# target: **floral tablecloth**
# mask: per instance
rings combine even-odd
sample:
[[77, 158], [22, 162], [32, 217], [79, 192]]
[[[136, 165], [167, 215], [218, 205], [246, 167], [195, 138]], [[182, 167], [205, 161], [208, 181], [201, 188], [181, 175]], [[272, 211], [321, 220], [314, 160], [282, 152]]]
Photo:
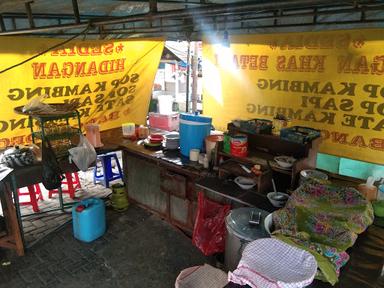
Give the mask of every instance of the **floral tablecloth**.
[[323, 184], [316, 185], [303, 185], [293, 192], [285, 207], [273, 213], [273, 220], [275, 227], [274, 236], [286, 242], [311, 252], [315, 257], [318, 262], [319, 270], [316, 278], [335, 284], [337, 282], [340, 269], [348, 260], [349, 256], [345, 251], [355, 243], [358, 234], [363, 232], [373, 221], [373, 211], [372, 206], [356, 189], [347, 187], [341, 187]]

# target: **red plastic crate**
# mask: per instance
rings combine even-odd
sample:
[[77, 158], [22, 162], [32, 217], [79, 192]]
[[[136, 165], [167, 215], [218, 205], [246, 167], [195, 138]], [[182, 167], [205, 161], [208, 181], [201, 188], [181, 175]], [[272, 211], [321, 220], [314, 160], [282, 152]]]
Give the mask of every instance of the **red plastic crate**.
[[152, 128], [156, 128], [168, 131], [178, 131], [179, 129], [179, 113], [175, 113], [167, 115], [156, 113], [151, 113], [153, 112], [149, 113], [149, 126]]

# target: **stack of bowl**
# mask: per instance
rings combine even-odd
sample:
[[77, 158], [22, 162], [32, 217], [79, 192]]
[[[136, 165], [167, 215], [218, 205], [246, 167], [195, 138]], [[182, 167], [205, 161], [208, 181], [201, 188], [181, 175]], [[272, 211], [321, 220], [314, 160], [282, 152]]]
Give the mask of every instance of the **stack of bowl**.
[[152, 149], [157, 150], [162, 148], [162, 146], [163, 136], [159, 134], [150, 134], [146, 140], [145, 138], [144, 145], [145, 147], [149, 149]]
[[165, 137], [165, 148], [169, 150], [175, 150], [179, 148], [179, 139], [180, 141], [179, 133], [175, 132], [171, 132], [173, 133], [166, 134]]

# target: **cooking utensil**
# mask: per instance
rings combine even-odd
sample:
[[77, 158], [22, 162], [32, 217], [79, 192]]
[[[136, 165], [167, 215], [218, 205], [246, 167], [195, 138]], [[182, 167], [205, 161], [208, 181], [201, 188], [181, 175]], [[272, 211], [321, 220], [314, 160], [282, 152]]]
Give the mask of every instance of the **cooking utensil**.
[[275, 182], [273, 178], [272, 179], [273, 190], [276, 194], [277, 191]]
[[289, 168], [293, 166], [293, 165], [296, 160], [295, 158], [288, 156], [276, 156], [278, 157], [274, 157], [274, 159], [277, 163], [277, 164], [283, 168]]
[[251, 173], [251, 170], [249, 169], [245, 166], [241, 164], [239, 164], [245, 172], [250, 173]]

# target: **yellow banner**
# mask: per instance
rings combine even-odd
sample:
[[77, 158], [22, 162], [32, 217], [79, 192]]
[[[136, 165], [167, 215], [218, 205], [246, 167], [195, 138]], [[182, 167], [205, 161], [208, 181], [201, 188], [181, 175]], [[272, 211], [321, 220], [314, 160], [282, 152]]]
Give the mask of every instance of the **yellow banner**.
[[[153, 83], [164, 45], [164, 39], [141, 39], [139, 40], [128, 40], [88, 41], [74, 40], [54, 50], [48, 52], [12, 69], [0, 74], [0, 107], [1, 111], [0, 128], [0, 148], [16, 144], [31, 142], [31, 137], [27, 117], [14, 113], [14, 107], [23, 106], [33, 98], [43, 94], [49, 95], [45, 103], [78, 103], [82, 124], [91, 123], [99, 123], [102, 130], [118, 127], [125, 122], [133, 122], [139, 124], [145, 124]], [[2, 37], [0, 51], [0, 67], [1, 71], [25, 60], [63, 41], [63, 39], [31, 38], [22, 38]]]
[[384, 165], [384, 55], [383, 51], [384, 39], [384, 30], [375, 29], [303, 33], [294, 33], [263, 35], [242, 35], [230, 37], [230, 44], [216, 39], [204, 39], [203, 48], [204, 114], [212, 116], [215, 126], [225, 129], [226, 123], [234, 119], [245, 119], [260, 118], [272, 120], [277, 113], [281, 113], [292, 119], [292, 124], [302, 126], [317, 128], [322, 130], [322, 139], [321, 152]]

